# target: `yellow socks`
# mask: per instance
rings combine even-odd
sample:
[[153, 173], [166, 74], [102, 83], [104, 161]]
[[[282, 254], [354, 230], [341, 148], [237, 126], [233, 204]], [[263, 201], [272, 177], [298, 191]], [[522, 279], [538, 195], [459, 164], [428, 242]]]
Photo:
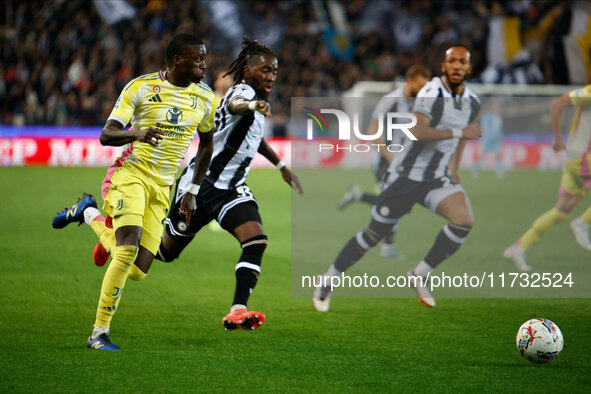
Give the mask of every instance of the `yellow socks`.
[[140, 281], [146, 277], [147, 273], [142, 272], [134, 263], [129, 271], [128, 276], [128, 278], [133, 280], [136, 281]]
[[588, 225], [591, 225], [591, 207], [584, 212], [583, 213], [581, 216], [582, 221]]
[[538, 241], [540, 237], [569, 216], [569, 215], [561, 212], [554, 208], [553, 208], [536, 219], [532, 225], [522, 236], [519, 241], [519, 246], [522, 250], [526, 251], [530, 248], [532, 244]]
[[96, 234], [99, 238], [101, 243], [108, 253], [112, 253], [116, 245], [116, 241], [113, 229], [106, 226], [104, 219], [102, 216], [96, 218], [91, 222], [90, 227]]
[[95, 326], [105, 327], [109, 327], [113, 315], [119, 302], [128, 274], [138, 254], [139, 248], [133, 245], [121, 245], [115, 247], [112, 260], [106, 272], [103, 280], [99, 302], [96, 317]]

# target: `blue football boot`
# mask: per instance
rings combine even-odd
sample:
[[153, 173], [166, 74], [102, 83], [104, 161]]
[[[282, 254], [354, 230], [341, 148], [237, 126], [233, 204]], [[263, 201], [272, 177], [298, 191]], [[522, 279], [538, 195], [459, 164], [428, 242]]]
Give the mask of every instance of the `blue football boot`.
[[97, 208], [96, 200], [94, 196], [90, 194], [83, 193], [82, 198], [79, 198], [76, 204], [69, 208], [66, 208], [58, 213], [54, 218], [52, 224], [53, 228], [58, 229], [64, 228], [66, 226], [71, 223], [77, 222], [81, 225], [84, 221], [84, 215], [83, 213], [86, 208], [91, 207]]
[[92, 348], [98, 350], [120, 350], [120, 347], [114, 344], [111, 340], [108, 333], [104, 333], [93, 339], [90, 337], [88, 338], [87, 343], [87, 348]]

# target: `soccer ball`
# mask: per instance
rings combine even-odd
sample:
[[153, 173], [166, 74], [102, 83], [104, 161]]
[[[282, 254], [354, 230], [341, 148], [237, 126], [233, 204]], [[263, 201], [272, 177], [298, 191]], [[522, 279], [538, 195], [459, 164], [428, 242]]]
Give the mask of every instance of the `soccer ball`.
[[522, 324], [517, 333], [516, 342], [517, 348], [524, 358], [534, 363], [547, 363], [557, 359], [563, 348], [563, 336], [558, 326], [550, 320], [541, 318], [538, 318], [529, 320]]

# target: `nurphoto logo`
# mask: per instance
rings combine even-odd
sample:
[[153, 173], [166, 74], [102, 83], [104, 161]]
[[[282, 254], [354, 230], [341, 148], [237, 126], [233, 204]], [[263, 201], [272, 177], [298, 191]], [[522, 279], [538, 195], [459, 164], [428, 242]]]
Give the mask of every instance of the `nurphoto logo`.
[[314, 139], [314, 130], [316, 125], [320, 136], [328, 136], [328, 125], [322, 114], [331, 114], [335, 116], [338, 124], [338, 139], [344, 141], [350, 141], [354, 137], [360, 140], [369, 141], [373, 141], [378, 140], [379, 143], [364, 143], [343, 145], [339, 144], [323, 143], [319, 144], [319, 152], [328, 150], [356, 152], [367, 152], [374, 148], [379, 151], [383, 148], [393, 153], [401, 152], [404, 147], [400, 144], [389, 144], [381, 142], [383, 141], [391, 141], [395, 132], [401, 132], [405, 134], [407, 138], [415, 142], [417, 139], [410, 130], [417, 122], [416, 116], [411, 113], [397, 112], [380, 113], [378, 117], [378, 127], [376, 131], [372, 133], [360, 131], [359, 122], [360, 117], [358, 112], [353, 112], [353, 122], [351, 122], [350, 117], [343, 111], [336, 109], [321, 109], [318, 111], [308, 107], [304, 107], [304, 113], [310, 117], [307, 121], [307, 139], [310, 140]]

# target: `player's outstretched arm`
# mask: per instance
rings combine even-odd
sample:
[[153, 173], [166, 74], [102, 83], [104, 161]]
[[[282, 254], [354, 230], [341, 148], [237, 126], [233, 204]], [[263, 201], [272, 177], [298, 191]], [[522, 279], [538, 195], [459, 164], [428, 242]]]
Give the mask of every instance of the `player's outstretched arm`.
[[304, 193], [303, 189], [298, 177], [294, 174], [290, 170], [285, 163], [282, 162], [274, 151], [268, 143], [266, 139], [263, 138], [259, 147], [258, 152], [262, 155], [280, 170], [283, 180], [290, 185], [291, 188], [295, 190], [301, 195], [305, 194]]
[[565, 149], [565, 146], [562, 139], [562, 130], [561, 123], [563, 114], [565, 109], [573, 106], [571, 98], [568, 93], [561, 96], [553, 100], [550, 105], [550, 115], [552, 127], [552, 131], [554, 135], [554, 142], [552, 146], [555, 151], [559, 151]]
[[236, 97], [232, 99], [228, 105], [228, 107], [231, 113], [237, 115], [245, 115], [252, 112], [257, 111], [268, 117], [272, 117], [270, 104], [268, 102], [261, 100], [254, 100], [250, 101], [240, 97]]
[[179, 209], [179, 213], [185, 215], [186, 221], [186, 225], [189, 226], [191, 217], [195, 212], [197, 208], [196, 203], [196, 198], [201, 184], [205, 176], [208, 167], [210, 163], [213, 150], [213, 131], [208, 132], [199, 132], [199, 143], [197, 152], [195, 158], [195, 169], [193, 173], [193, 178], [189, 190], [182, 198]]
[[444, 130], [440, 130], [430, 127], [430, 118], [424, 114], [419, 112], [413, 112], [417, 119], [417, 123], [414, 128], [411, 129], [412, 134], [420, 141], [425, 142], [442, 140], [454, 138], [469, 139], [477, 139], [481, 137], [482, 131], [477, 123], [473, 122], [462, 129]]
[[133, 129], [125, 130], [123, 125], [116, 120], [110, 119], [107, 122], [100, 135], [100, 143], [104, 146], [121, 146], [131, 142], [138, 141], [147, 143], [153, 146], [157, 146], [159, 141], [163, 138], [161, 131], [153, 128], [137, 129]]

